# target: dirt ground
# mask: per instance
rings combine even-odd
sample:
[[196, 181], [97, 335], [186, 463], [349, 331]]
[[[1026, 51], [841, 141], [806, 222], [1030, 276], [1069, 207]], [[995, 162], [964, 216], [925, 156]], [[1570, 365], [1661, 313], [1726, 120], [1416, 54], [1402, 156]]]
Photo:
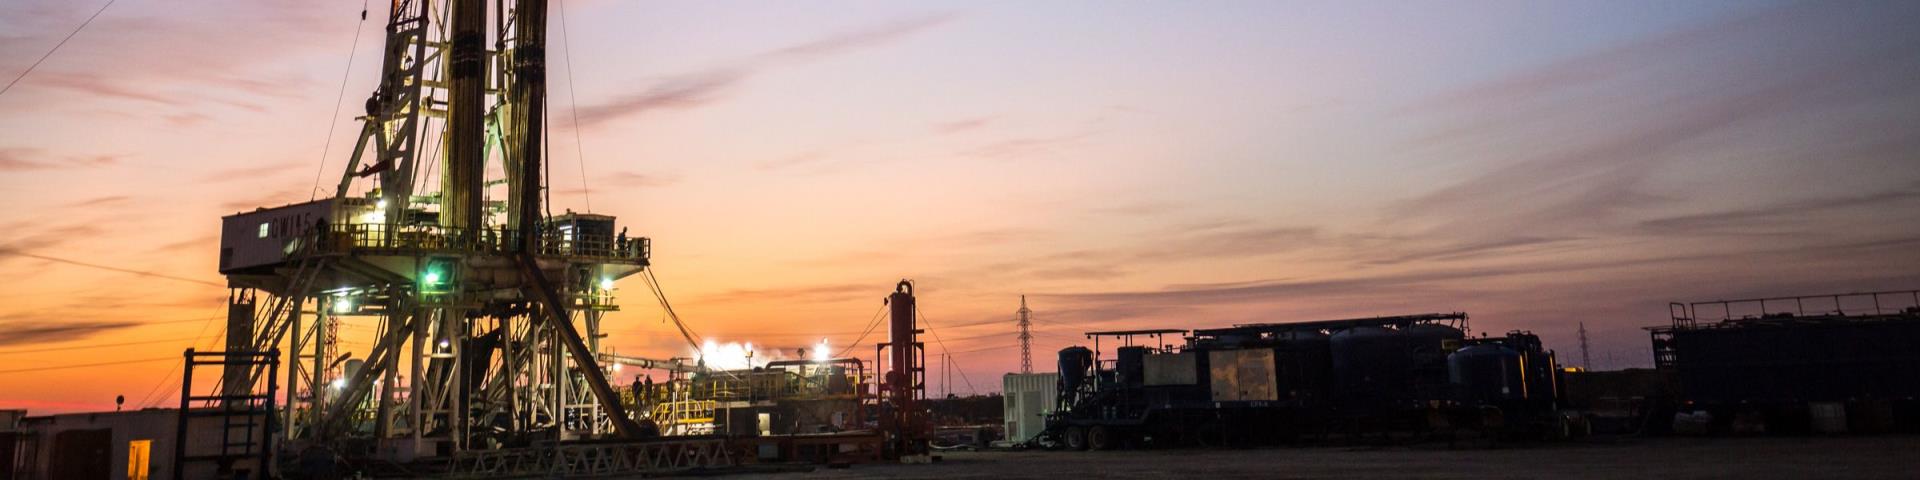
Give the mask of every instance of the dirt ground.
[[1092, 452], [1005, 451], [943, 452], [941, 462], [925, 465], [856, 465], [845, 469], [819, 468], [804, 472], [720, 476], [727, 479], [855, 479], [878, 478], [975, 479], [1043, 478], [1058, 479], [1097, 478], [1433, 478], [1456, 479], [1519, 478], [1585, 479], [1644, 478], [1879, 478], [1920, 479], [1920, 436], [1814, 438], [1678, 438], [1591, 440], [1585, 442], [1492, 449], [1451, 449], [1441, 446], [1270, 448], [1231, 450], [1202, 450], [1194, 449]]

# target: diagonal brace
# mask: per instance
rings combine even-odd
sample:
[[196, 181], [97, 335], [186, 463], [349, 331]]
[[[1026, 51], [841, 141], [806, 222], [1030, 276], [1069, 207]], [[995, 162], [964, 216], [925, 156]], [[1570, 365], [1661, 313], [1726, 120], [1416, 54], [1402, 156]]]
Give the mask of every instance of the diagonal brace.
[[594, 354], [585, 344], [571, 321], [570, 316], [552, 284], [539, 269], [535, 258], [530, 254], [522, 253], [517, 256], [523, 272], [533, 283], [529, 288], [544, 306], [543, 310], [549, 313], [553, 328], [559, 333], [576, 366], [587, 380], [598, 401], [607, 412], [618, 434], [622, 437], [631, 439], [640, 437], [640, 428], [628, 415], [617, 394], [600, 368]]

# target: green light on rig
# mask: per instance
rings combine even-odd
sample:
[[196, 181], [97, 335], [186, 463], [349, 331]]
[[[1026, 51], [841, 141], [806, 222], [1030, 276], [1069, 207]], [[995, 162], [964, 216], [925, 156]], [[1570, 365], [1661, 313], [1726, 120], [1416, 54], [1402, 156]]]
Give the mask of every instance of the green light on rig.
[[420, 290], [424, 292], [443, 293], [448, 291], [453, 279], [452, 275], [453, 261], [446, 259], [434, 259], [427, 262], [423, 267], [419, 275]]
[[604, 277], [599, 281], [599, 286], [601, 290], [611, 290], [614, 288], [615, 284], [614, 280], [609, 277]]

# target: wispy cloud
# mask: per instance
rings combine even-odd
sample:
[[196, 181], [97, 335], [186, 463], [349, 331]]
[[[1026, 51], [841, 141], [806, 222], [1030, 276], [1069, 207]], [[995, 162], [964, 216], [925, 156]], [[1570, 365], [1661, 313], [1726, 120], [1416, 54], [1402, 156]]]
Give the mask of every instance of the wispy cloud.
[[162, 106], [179, 107], [185, 104], [186, 98], [167, 95], [142, 88], [99, 74], [66, 73], [60, 72], [35, 72], [33, 82], [34, 86], [68, 90], [93, 97], [140, 101]]
[[1042, 229], [1018, 227], [966, 231], [952, 234], [934, 236], [918, 243], [923, 246], [934, 248], [961, 248], [991, 246], [1030, 241], [1042, 238], [1049, 233]]
[[777, 170], [814, 164], [826, 160], [830, 157], [829, 153], [823, 150], [809, 150], [781, 158], [756, 162], [755, 169], [766, 171]]
[[123, 156], [111, 155], [97, 155], [69, 156], [61, 158], [46, 158], [51, 156], [38, 148], [0, 148], [0, 172], [16, 172], [39, 171], [111, 166], [119, 163]]
[[0, 241], [0, 262], [4, 262], [13, 256], [27, 252], [44, 250], [105, 233], [105, 229], [93, 223], [83, 223], [52, 226], [24, 222], [10, 225], [7, 232], [11, 236]]
[[1512, 254], [1525, 249], [1564, 244], [1580, 240], [1578, 237], [1540, 237], [1521, 234], [1516, 236], [1480, 239], [1464, 242], [1451, 242], [1419, 247], [1414, 251], [1387, 258], [1372, 259], [1369, 263], [1382, 264], [1392, 264], [1424, 260], [1441, 260], [1445, 261], [1484, 258], [1490, 256]]
[[844, 32], [786, 47], [773, 50], [763, 54], [763, 58], [783, 60], [803, 60], [829, 56], [896, 42], [910, 36], [957, 20], [958, 16], [951, 13], [942, 13], [898, 20], [851, 31]]
[[1321, 234], [1318, 228], [1284, 225], [1249, 224], [1235, 227], [1209, 229], [1190, 233], [1180, 237], [1172, 243], [1179, 248], [1145, 250], [1140, 254], [1144, 258], [1245, 258], [1283, 253], [1317, 245], [1321, 242]]
[[300, 171], [297, 167], [304, 165], [300, 162], [277, 162], [277, 163], [253, 165], [221, 169], [200, 176], [197, 181], [201, 183], [219, 183], [239, 181], [258, 181], [262, 176], [277, 175], [284, 175]]
[[671, 76], [653, 83], [637, 92], [617, 96], [609, 101], [579, 107], [577, 128], [585, 128], [622, 118], [654, 112], [690, 109], [707, 105], [723, 100], [734, 90], [755, 76], [769, 69], [898, 42], [913, 35], [953, 21], [958, 17], [951, 14], [940, 14], [899, 20], [865, 28], [836, 34], [768, 51], [749, 58], [716, 68]]
[[217, 206], [224, 211], [245, 211], [257, 208], [284, 205], [297, 200], [300, 195], [310, 193], [307, 188], [287, 188], [247, 197], [236, 197], [232, 200], [222, 202]]
[[853, 283], [849, 284], [838, 284], [742, 289], [734, 289], [696, 297], [696, 301], [706, 303], [759, 302], [831, 302], [866, 297], [881, 298], [886, 296], [889, 292], [882, 283]]
[[1019, 136], [992, 141], [961, 150], [960, 155], [970, 157], [999, 160], [1022, 158], [1058, 152], [1069, 148], [1100, 133], [1095, 131], [1082, 131], [1046, 136]]
[[1810, 199], [1757, 207], [1657, 218], [1640, 223], [1651, 233], [1682, 234], [1703, 234], [1752, 233], [1754, 229], [1772, 227], [1783, 221], [1803, 220], [1812, 215], [1842, 210], [1865, 209], [1898, 209], [1902, 211], [1912, 211], [1910, 204], [1920, 201], [1920, 182], [1893, 190], [1856, 195]]
[[[1675, 189], [1672, 183], [1722, 151], [1748, 152], [1755, 139], [1784, 134], [1777, 125], [1811, 123], [1855, 126], [1856, 137], [1880, 146], [1830, 158], [1835, 149], [1809, 150], [1831, 162], [1870, 164], [1901, 155], [1892, 145], [1914, 145], [1915, 135], [1886, 133], [1875, 117], [1851, 114], [1854, 108], [1920, 94], [1911, 52], [1920, 46], [1920, 33], [1893, 26], [1914, 12], [1877, 16], [1804, 4], [1713, 22], [1520, 71], [1440, 95], [1404, 113], [1433, 116], [1439, 131], [1409, 143], [1418, 152], [1458, 150], [1459, 156], [1484, 160], [1459, 166], [1479, 170], [1439, 189], [1397, 201], [1387, 208], [1381, 228], [1409, 240], [1385, 244], [1397, 255], [1372, 258], [1375, 263], [1454, 259], [1543, 248], [1573, 248], [1594, 241], [1605, 245], [1648, 234], [1671, 236], [1748, 230], [1781, 220], [1779, 215], [1751, 212], [1655, 217], [1701, 199], [1702, 193]], [[1824, 207], [1789, 205], [1785, 208], [1873, 209], [1877, 203], [1902, 201], [1904, 194]], [[1792, 163], [1793, 157], [1750, 158], [1754, 164]], [[1911, 172], [1880, 180], [1911, 181], [1920, 176]]]
[[197, 249], [211, 251], [212, 247], [217, 245], [218, 238], [213, 235], [204, 235], [159, 245], [153, 248], [153, 252], [158, 253], [176, 253], [184, 251]]
[[949, 135], [975, 131], [991, 125], [998, 120], [998, 116], [979, 116], [959, 119], [937, 123], [932, 126], [933, 133], [944, 135]]
[[620, 171], [609, 174], [596, 176], [595, 183], [616, 187], [637, 188], [647, 188], [671, 186], [680, 182], [682, 177], [672, 174], [656, 174], [627, 171]]
[[84, 199], [77, 201], [67, 203], [62, 205], [63, 208], [78, 208], [82, 209], [121, 205], [129, 201], [132, 197], [125, 195], [109, 195]]
[[1181, 204], [1173, 202], [1134, 202], [1114, 205], [1107, 205], [1094, 208], [1091, 212], [1098, 214], [1142, 217], [1160, 215], [1172, 212], [1181, 208]]
[[728, 68], [680, 75], [660, 81], [639, 92], [620, 96], [599, 104], [584, 105], [579, 108], [577, 127], [584, 128], [619, 118], [657, 111], [687, 109], [706, 105], [722, 99], [724, 93], [747, 79], [750, 73], [744, 70]]
[[0, 346], [46, 344], [82, 340], [103, 333], [138, 326], [136, 323], [113, 321], [82, 321], [64, 320], [57, 322], [11, 322], [0, 324], [0, 329], [4, 329], [8, 334], [0, 337]]

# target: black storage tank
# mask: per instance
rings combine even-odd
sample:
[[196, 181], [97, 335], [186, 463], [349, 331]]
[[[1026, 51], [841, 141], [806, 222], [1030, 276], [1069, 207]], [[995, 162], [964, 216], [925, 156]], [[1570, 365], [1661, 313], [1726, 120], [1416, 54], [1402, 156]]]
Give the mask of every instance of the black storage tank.
[[1117, 358], [1115, 366], [1120, 381], [1128, 385], [1137, 386], [1143, 384], [1144, 376], [1144, 359], [1149, 351], [1148, 347], [1140, 346], [1126, 346], [1117, 348]]
[[1072, 392], [1076, 392], [1085, 381], [1094, 362], [1093, 352], [1089, 349], [1081, 346], [1073, 346], [1062, 349], [1058, 355], [1058, 370], [1060, 378], [1059, 393], [1063, 398], [1071, 398]]
[[1462, 330], [1443, 324], [1417, 324], [1404, 328], [1405, 345], [1410, 364], [1409, 378], [1410, 398], [1420, 400], [1449, 400], [1453, 398], [1449, 377], [1448, 354], [1459, 347], [1466, 335]]
[[1332, 377], [1330, 337], [1317, 330], [1296, 330], [1274, 334], [1274, 344], [1277, 382], [1276, 391], [1282, 401], [1292, 401], [1299, 405], [1314, 405], [1327, 398]]
[[1406, 350], [1403, 333], [1397, 330], [1371, 326], [1359, 326], [1338, 331], [1330, 336], [1330, 349], [1334, 396], [1344, 404], [1361, 407], [1399, 400], [1407, 396], [1408, 378], [1411, 362]]
[[1495, 343], [1483, 343], [1462, 348], [1448, 356], [1448, 367], [1450, 382], [1458, 387], [1463, 400], [1474, 403], [1498, 403], [1526, 398], [1527, 392], [1527, 372], [1523, 365], [1523, 356], [1521, 352], [1507, 346]]

